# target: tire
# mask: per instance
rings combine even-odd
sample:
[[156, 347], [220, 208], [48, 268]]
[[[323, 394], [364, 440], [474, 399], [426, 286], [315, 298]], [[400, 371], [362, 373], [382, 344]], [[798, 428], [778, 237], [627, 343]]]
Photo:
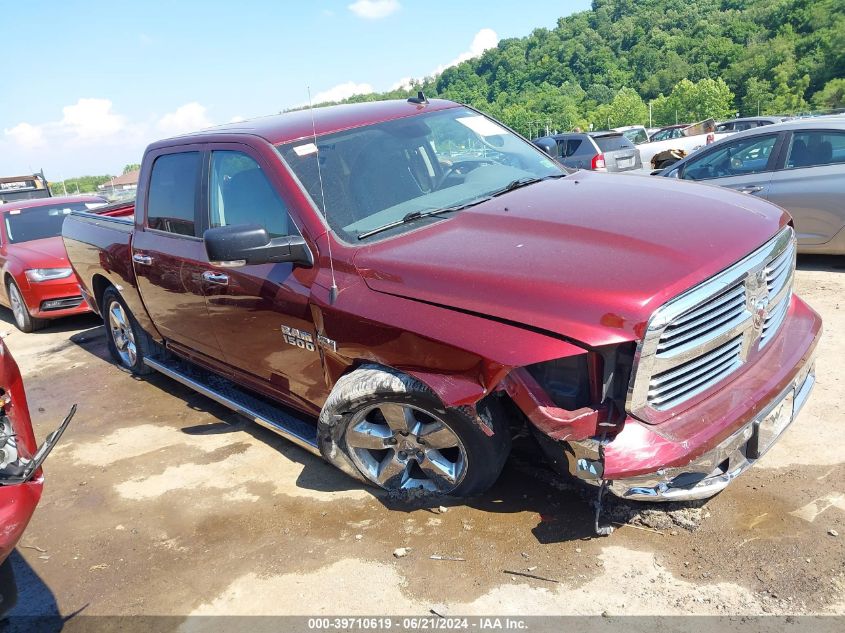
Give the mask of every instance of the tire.
[[155, 356], [156, 344], [139, 325], [123, 299], [115, 288], [110, 286], [104, 291], [101, 302], [107, 341], [109, 350], [113, 358], [118, 365], [136, 375], [147, 375], [155, 371], [144, 363], [144, 358], [150, 358]]
[[420, 489], [429, 493], [464, 497], [483, 493], [497, 480], [510, 449], [511, 439], [501, 410], [491, 398], [484, 399], [477, 407], [478, 416], [470, 407], [446, 408], [435, 394], [420, 381], [390, 368], [374, 365], [365, 365], [340, 378], [327, 399], [318, 421], [318, 441], [322, 454], [328, 461], [355, 478], [389, 491], [408, 491]]
[[29, 333], [42, 329], [46, 326], [47, 321], [43, 319], [39, 319], [31, 316], [18, 286], [14, 280], [7, 281], [7, 294], [14, 319], [16, 327], [22, 332]]

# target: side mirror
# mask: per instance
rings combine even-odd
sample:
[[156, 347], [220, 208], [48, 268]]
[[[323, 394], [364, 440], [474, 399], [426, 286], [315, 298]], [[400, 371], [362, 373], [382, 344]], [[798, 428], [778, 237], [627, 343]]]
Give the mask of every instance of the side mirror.
[[208, 229], [204, 233], [203, 238], [209, 261], [222, 266], [232, 267], [241, 265], [288, 262], [308, 267], [313, 266], [313, 256], [304, 239], [299, 235], [279, 237], [271, 239], [265, 228], [259, 225], [233, 225]]

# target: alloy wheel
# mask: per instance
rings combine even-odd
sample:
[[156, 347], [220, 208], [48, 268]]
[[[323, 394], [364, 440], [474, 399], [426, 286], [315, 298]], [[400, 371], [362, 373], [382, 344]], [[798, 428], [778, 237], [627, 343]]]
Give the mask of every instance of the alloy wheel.
[[133, 331], [130, 324], [123, 306], [117, 301], [113, 301], [109, 307], [108, 312], [108, 324], [111, 337], [123, 365], [128, 368], [133, 368], [137, 361], [137, 349]]
[[9, 288], [9, 294], [11, 307], [17, 324], [21, 329], [25, 327], [26, 323], [25, 311], [26, 309], [24, 302], [16, 285], [10, 283]]
[[388, 490], [402, 490], [421, 489], [444, 494], [454, 490], [461, 482], [467, 470], [467, 452], [458, 436], [442, 419], [426, 411], [410, 405], [394, 403], [382, 403], [359, 411], [348, 424], [345, 434], [345, 440], [351, 457], [363, 474], [374, 483]]

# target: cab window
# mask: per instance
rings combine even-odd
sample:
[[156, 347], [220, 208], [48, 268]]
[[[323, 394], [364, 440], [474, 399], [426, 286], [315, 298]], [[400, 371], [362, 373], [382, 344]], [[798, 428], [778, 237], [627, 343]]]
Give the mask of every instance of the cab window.
[[195, 236], [195, 215], [197, 186], [201, 162], [199, 152], [184, 152], [163, 155], [157, 158], [153, 165], [147, 207], [147, 220], [149, 228], [187, 236]]
[[777, 134], [745, 138], [727, 144], [700, 157], [690, 160], [683, 171], [682, 178], [690, 180], [703, 180], [752, 174], [765, 171], [770, 157], [777, 140]]
[[223, 150], [212, 152], [210, 170], [210, 227], [252, 224], [258, 224], [266, 229], [271, 238], [289, 235], [291, 225], [286, 207], [257, 162], [243, 152]]

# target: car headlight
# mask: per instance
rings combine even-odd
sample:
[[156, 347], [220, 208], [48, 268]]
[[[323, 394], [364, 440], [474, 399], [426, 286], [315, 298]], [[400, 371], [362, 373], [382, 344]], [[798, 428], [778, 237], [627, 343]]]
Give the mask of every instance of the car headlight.
[[72, 273], [72, 268], [38, 268], [36, 269], [30, 269], [25, 271], [27, 279], [32, 282], [41, 282], [50, 280], [68, 278]]

